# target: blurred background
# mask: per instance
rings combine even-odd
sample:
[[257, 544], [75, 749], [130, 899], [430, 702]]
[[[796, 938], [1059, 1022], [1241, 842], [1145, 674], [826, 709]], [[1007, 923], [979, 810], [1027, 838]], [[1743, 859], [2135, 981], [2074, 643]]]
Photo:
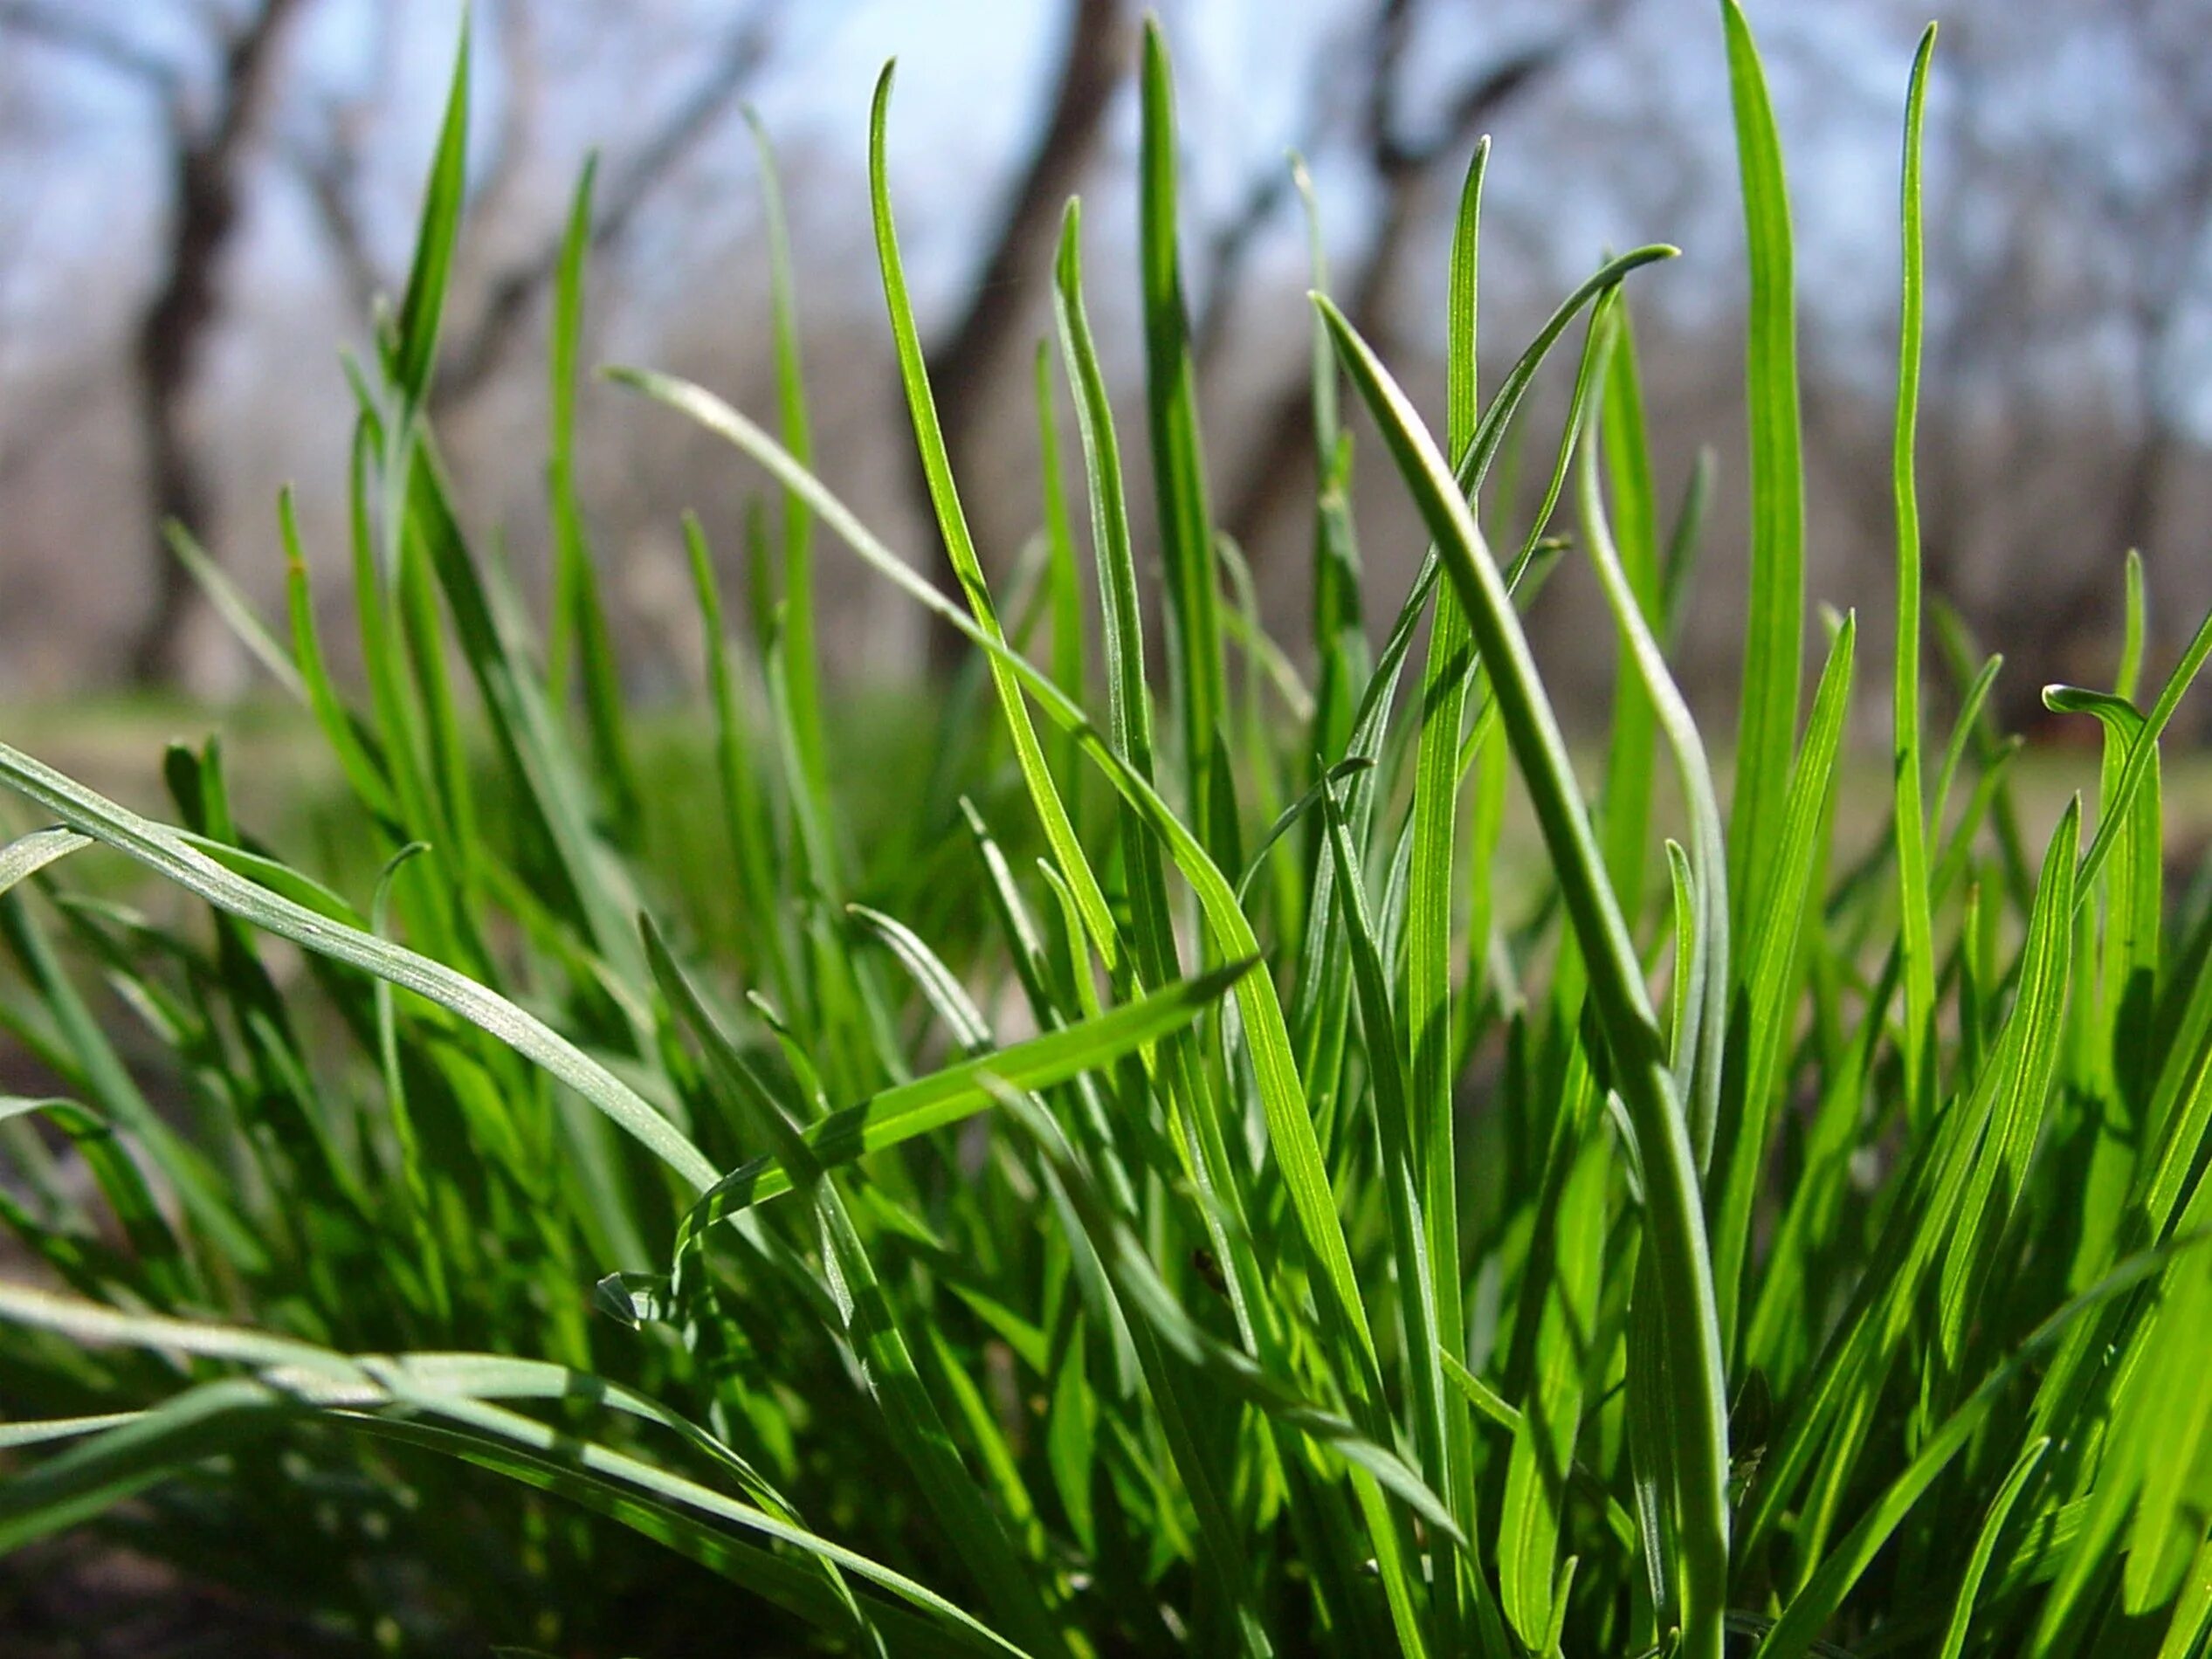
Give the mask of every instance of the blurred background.
[[[471, 199], [433, 410], [476, 531], [528, 575], [543, 568], [544, 337], [555, 247], [586, 152], [601, 155], [587, 354], [686, 374], [760, 414], [774, 409], [760, 169], [742, 111], [757, 108], [786, 171], [821, 472], [899, 547], [924, 559], [923, 521], [875, 271], [863, 173], [868, 92], [885, 58], [900, 62], [889, 144], [899, 220], [965, 493], [988, 562], [1006, 570], [1038, 519], [1030, 377], [1062, 201], [1083, 194], [1092, 310], [1123, 389], [1140, 395], [1134, 262], [1136, 5], [1129, 0], [477, 0]], [[139, 686], [232, 696], [252, 671], [158, 540], [161, 520], [182, 520], [272, 615], [281, 597], [274, 495], [292, 481], [323, 595], [340, 597], [349, 404], [339, 354], [363, 348], [376, 298], [400, 288], [459, 20], [458, 0], [0, 0], [0, 699], [20, 707]], [[1685, 653], [1692, 690], [1724, 693], [1733, 676], [1743, 585], [1741, 232], [1717, 6], [1706, 0], [1161, 0], [1175, 59], [1185, 159], [1186, 279], [1202, 361], [1216, 513], [1250, 553], [1277, 630], [1302, 638], [1310, 505], [1306, 233], [1285, 152], [1311, 162], [1336, 293], [1432, 410], [1439, 402], [1444, 241], [1463, 166], [1479, 134], [1495, 136], [1484, 224], [1482, 347], [1490, 384], [1556, 300], [1608, 251], [1664, 238], [1685, 255], [1630, 283], [1664, 495], [1672, 502], [1702, 442], [1717, 446], [1720, 481]], [[2009, 659], [2009, 712], [2027, 719], [2044, 680], [2110, 677], [2125, 548], [2147, 554], [2157, 646], [2169, 652], [2212, 599], [2212, 4], [2206, 0], [1959, 0], [1947, 6], [1927, 124], [1929, 313], [1922, 447], [1930, 579]], [[1898, 132], [1910, 54], [1932, 0], [1753, 0], [1787, 149], [1796, 213], [1814, 599], [1859, 606], [1871, 643], [1887, 637]], [[697, 507], [734, 563], [743, 500], [761, 481], [736, 455], [617, 389], [593, 386], [582, 413], [582, 480], [614, 608], [641, 691], [682, 695], [697, 648], [677, 520]], [[913, 608], [825, 545], [823, 582], [834, 664], [878, 679], [921, 672], [929, 650]], [[1613, 654], [1569, 563], [1538, 617], [1539, 637], [1568, 704], [1596, 707]], [[1361, 503], [1373, 614], [1393, 611], [1421, 544], [1376, 445], [1367, 444]], [[1540, 472], [1564, 396], [1555, 375], [1530, 451]]]

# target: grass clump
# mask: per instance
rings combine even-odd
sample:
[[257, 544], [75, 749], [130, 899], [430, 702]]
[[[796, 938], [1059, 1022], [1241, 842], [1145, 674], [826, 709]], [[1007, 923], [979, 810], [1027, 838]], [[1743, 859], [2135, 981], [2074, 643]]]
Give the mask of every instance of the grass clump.
[[[1733, 3], [1723, 4], [1751, 251], [1753, 602], [1733, 804], [1726, 831], [1706, 747], [1665, 661], [1701, 533], [1702, 478], [1671, 515], [1657, 498], [1624, 292], [1667, 248], [1608, 262], [1562, 304], [1487, 399], [1475, 382], [1479, 149], [1451, 243], [1447, 407], [1440, 437], [1327, 297], [1317, 298], [1311, 683], [1264, 637], [1237, 551], [1211, 525], [1175, 242], [1175, 127], [1158, 31], [1148, 31], [1140, 86], [1147, 428], [1165, 571], [1164, 667], [1150, 661], [1114, 413], [1084, 306], [1081, 223], [1071, 204], [1056, 266], [1057, 352], [1081, 453], [1103, 671], [1083, 628], [1082, 538], [1057, 470], [1002, 609], [951, 474], [901, 269], [884, 163], [890, 75], [872, 127], [872, 210], [895, 348], [937, 526], [959, 583], [943, 597], [851, 513], [807, 464], [807, 413], [778, 217], [779, 432], [693, 386], [639, 370], [616, 378], [730, 440], [776, 490], [749, 524], [755, 586], [741, 616], [725, 608], [703, 526], [686, 522], [705, 635], [712, 787], [656, 766], [626, 706], [575, 479], [572, 441], [590, 181], [580, 189], [554, 313], [551, 613], [541, 633], [501, 567], [472, 556], [423, 413], [459, 218], [465, 60], [426, 196], [418, 257], [372, 368], [358, 372], [350, 568], [365, 685], [334, 685], [295, 534], [287, 637], [232, 616], [314, 717], [381, 871], [350, 898], [283, 861], [238, 823], [217, 745], [172, 750], [156, 823], [1, 747], [0, 776], [51, 825], [0, 852], [0, 922], [22, 973], [4, 1018], [61, 1097], [0, 1104], [17, 1178], [0, 1194], [47, 1284], [0, 1285], [0, 1549], [84, 1527], [268, 1597], [280, 1585], [326, 1649], [460, 1651], [491, 1641], [573, 1652], [2137, 1655], [2191, 1659], [2212, 1634], [2212, 907], [2168, 903], [2158, 740], [2212, 644], [2211, 623], [2145, 708], [2140, 569], [2130, 564], [2127, 648], [2113, 687], [2052, 689], [2103, 725], [2092, 835], [2078, 799], [2045, 846], [2024, 841], [2002, 739], [1983, 711], [1993, 666], [1939, 612], [1960, 693], [1947, 732], [1923, 726], [1912, 426], [1918, 394], [1919, 113], [1929, 56], [1913, 72], [1905, 137], [1897, 490], [1898, 618], [1891, 828], [1849, 865], [1833, 855], [1858, 630], [1828, 617], [1818, 685], [1800, 699], [1805, 639], [1788, 212], [1756, 50]], [[931, 758], [911, 810], [889, 816], [840, 762], [813, 637], [814, 560], [828, 537], [975, 647], [975, 671], [911, 737]], [[1622, 670], [1597, 799], [1585, 796], [1519, 616], [1569, 541], [1593, 562]], [[1352, 446], [1339, 404], [1348, 388], [1433, 540], [1378, 649], [1347, 503]], [[1526, 523], [1494, 468], [1541, 367], [1579, 331], [1573, 395], [1540, 506]], [[115, 850], [206, 902], [204, 924], [71, 890], [62, 860]], [[1501, 889], [1496, 852], [1513, 778], [1533, 808], [1545, 854], [1527, 886]], [[1057, 462], [1060, 392], [1041, 352], [1038, 416]], [[653, 846], [695, 844], [711, 799], [713, 854], [665, 869]], [[1660, 838], [1657, 774], [1674, 774], [1680, 838]]]

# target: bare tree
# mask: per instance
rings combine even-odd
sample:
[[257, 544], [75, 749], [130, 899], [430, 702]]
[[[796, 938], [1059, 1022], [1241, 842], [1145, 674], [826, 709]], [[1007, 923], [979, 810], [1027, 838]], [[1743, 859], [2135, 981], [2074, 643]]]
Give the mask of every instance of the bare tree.
[[[927, 352], [929, 375], [955, 477], [969, 475], [994, 397], [1049, 277], [1052, 244], [1062, 208], [1096, 155], [1106, 114], [1128, 71], [1131, 18], [1126, 0], [1072, 0], [1051, 108], [991, 237], [987, 253], [970, 281], [960, 313], [939, 345]], [[932, 667], [942, 671], [958, 660], [964, 645], [956, 631], [933, 619], [927, 650]], [[932, 530], [933, 577], [941, 589], [956, 596], [949, 554]], [[913, 485], [923, 524], [935, 524], [918, 452], [912, 464]]]
[[82, 54], [140, 85], [157, 104], [168, 144], [169, 217], [148, 293], [133, 332], [136, 400], [152, 524], [153, 601], [130, 652], [133, 678], [150, 682], [176, 673], [182, 626], [193, 595], [188, 575], [162, 542], [160, 527], [174, 520], [196, 533], [204, 528], [210, 509], [210, 485], [189, 427], [190, 396], [209, 340], [220, 321], [224, 263], [238, 221], [244, 168], [265, 115], [286, 31], [300, 10], [300, 0], [258, 0], [220, 44], [217, 72], [204, 100], [193, 98], [176, 66], [93, 16], [26, 1], [0, 8], [0, 26]]
[[[1380, 349], [1389, 350], [1392, 284], [1407, 243], [1422, 224], [1427, 188], [1443, 161], [1468, 153], [1484, 126], [1530, 92], [1619, 10], [1618, 0], [1596, 0], [1548, 37], [1471, 72], [1445, 101], [1444, 114], [1423, 132], [1412, 131], [1404, 109], [1402, 62], [1421, 10], [1421, 0], [1379, 0], [1365, 34], [1371, 44], [1364, 65], [1355, 147], [1378, 186], [1381, 203], [1343, 287], [1346, 316]], [[1306, 382], [1299, 375], [1271, 396], [1256, 423], [1260, 431], [1226, 493], [1223, 527], [1247, 548], [1262, 546], [1278, 512], [1299, 494], [1300, 481], [1310, 476], [1313, 450]], [[1214, 244], [1215, 279], [1198, 327], [1201, 350], [1221, 341], [1238, 269], [1250, 242], [1287, 197], [1282, 187], [1271, 182], [1258, 184]], [[1312, 124], [1317, 137], [1326, 137], [1326, 108]]]
[[[772, 55], [782, 0], [766, 0], [744, 10], [711, 52], [693, 82], [628, 154], [619, 159], [600, 186], [589, 245], [597, 253], [621, 244], [644, 210], [751, 92]], [[556, 214], [528, 251], [488, 276], [471, 321], [446, 339], [431, 396], [433, 412], [457, 410], [486, 389], [512, 361], [518, 344], [541, 313], [556, 276], [566, 220]], [[289, 158], [306, 182], [356, 306], [364, 313], [389, 279], [369, 244], [357, 206], [366, 103], [356, 100], [327, 110], [322, 143], [293, 148]], [[486, 210], [533, 139], [529, 92], [538, 79], [527, 6], [516, 4], [501, 37], [511, 125], [478, 193], [479, 210]]]

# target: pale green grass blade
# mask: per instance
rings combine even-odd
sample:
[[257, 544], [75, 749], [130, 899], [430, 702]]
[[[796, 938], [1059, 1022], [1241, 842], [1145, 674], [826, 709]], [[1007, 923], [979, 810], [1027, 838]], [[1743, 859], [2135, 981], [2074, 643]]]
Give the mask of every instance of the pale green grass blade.
[[3, 895], [23, 880], [74, 852], [94, 844], [92, 838], [64, 827], [54, 827], [31, 832], [0, 848], [0, 895]]
[[1719, 1116], [1731, 971], [1726, 853], [1718, 800], [1700, 734], [1686, 702], [1665, 663], [1649, 610], [1616, 547], [1598, 485], [1598, 443], [1592, 442], [1582, 453], [1578, 492], [1583, 534], [1622, 638], [1623, 672], [1632, 668], [1671, 753], [1689, 821], [1690, 947], [1677, 990], [1679, 1013], [1673, 1028], [1676, 1089], [1687, 1111], [1692, 1140], [1701, 1174], [1710, 1164]]
[[263, 620], [242, 589], [201, 545], [187, 526], [174, 520], [162, 526], [163, 536], [174, 555], [183, 563], [217, 612], [252, 655], [289, 696], [304, 701], [307, 691], [298, 666]]
[[[1663, 624], [1662, 567], [1655, 485], [1639, 375], [1626, 304], [1616, 298], [1606, 304], [1612, 320], [1602, 423], [1613, 536], [1626, 587], [1647, 627], [1656, 632]], [[1643, 914], [1657, 731], [1656, 712], [1636, 664], [1637, 648], [1624, 637], [1617, 651], [1606, 774], [1601, 797], [1602, 841], [1609, 875], [1632, 926]]]
[[[791, 714], [803, 774], [814, 797], [826, 802], [830, 795], [816, 612], [811, 517], [803, 499], [787, 490], [782, 498], [782, 601]], [[754, 140], [761, 171], [764, 225], [769, 263], [779, 419], [782, 442], [802, 465], [811, 465], [812, 443], [802, 355], [796, 293], [780, 169], [766, 127], [749, 106], [744, 113]]]
[[1804, 506], [1790, 216], [1778, 135], [1758, 52], [1738, 0], [1722, 0], [1750, 274], [1747, 371], [1751, 439], [1751, 570], [1734, 791], [1730, 825], [1731, 890], [1739, 935], [1764, 905], [1774, 826], [1779, 820], [1795, 740], [1804, 621]]
[[1894, 770], [1894, 815], [1905, 995], [1904, 1057], [1909, 1086], [1918, 1092], [1933, 1089], [1926, 1067], [1932, 1045], [1935, 995], [1933, 919], [1927, 892], [1927, 830], [1923, 805], [1920, 713], [1921, 548], [1915, 459], [1923, 328], [1922, 137], [1927, 80], [1937, 28], [1931, 23], [1920, 39], [1907, 93], [1900, 203], [1902, 263], [1898, 361], [1892, 465], [1896, 524], [1897, 604], [1893, 665], [1892, 763]]

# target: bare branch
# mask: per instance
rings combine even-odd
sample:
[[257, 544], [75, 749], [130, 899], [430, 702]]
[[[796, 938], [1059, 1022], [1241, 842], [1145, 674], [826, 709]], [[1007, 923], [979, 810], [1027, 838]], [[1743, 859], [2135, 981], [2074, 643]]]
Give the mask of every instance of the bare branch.
[[174, 104], [177, 96], [179, 76], [176, 66], [162, 56], [146, 50], [128, 37], [74, 10], [27, 0], [0, 0], [0, 29], [85, 58], [114, 72], [147, 84], [163, 102]]
[[[1362, 117], [1361, 149], [1382, 190], [1382, 206], [1346, 288], [1345, 313], [1377, 349], [1388, 354], [1390, 289], [1405, 244], [1419, 220], [1423, 192], [1439, 162], [1470, 150], [1483, 127], [1540, 82], [1577, 47], [1618, 15], [1623, 0], [1599, 0], [1560, 32], [1472, 73], [1455, 92], [1440, 122], [1416, 137], [1405, 132], [1398, 72], [1411, 34], [1418, 0], [1381, 0], [1368, 36], [1372, 42]], [[1302, 375], [1283, 386], [1262, 419], [1262, 436], [1245, 458], [1223, 519], [1225, 528], [1246, 548], [1259, 548], [1273, 518], [1311, 465], [1311, 417], [1306, 382]]]
[[[603, 187], [601, 210], [593, 227], [590, 244], [596, 250], [616, 244], [626, 235], [641, 211], [746, 94], [771, 53], [775, 6], [757, 8], [727, 39], [692, 89]], [[531, 320], [557, 273], [562, 238], [557, 230], [537, 251], [494, 279], [474, 327], [444, 354], [434, 390], [434, 402], [446, 407], [465, 402], [482, 389], [505, 361], [517, 337]]]
[[[1026, 337], [1026, 319], [1050, 265], [1049, 251], [1064, 203], [1079, 182], [1095, 153], [1106, 111], [1127, 72], [1128, 14], [1124, 0], [1073, 0], [1051, 111], [956, 320], [941, 345], [928, 354], [930, 377], [956, 476], [961, 472], [1011, 348]], [[957, 634], [940, 625], [929, 636], [932, 664], [941, 667], [961, 649]], [[935, 523], [917, 456], [913, 479], [925, 523]], [[953, 592], [949, 557], [936, 541], [934, 580]]]
[[300, 9], [300, 0], [265, 0], [224, 47], [219, 74], [219, 99], [212, 121], [203, 131], [185, 132], [178, 120], [171, 161], [173, 201], [163, 272], [138, 323], [134, 354], [141, 423], [155, 529], [155, 600], [133, 647], [133, 672], [143, 681], [162, 678], [182, 666], [175, 658], [181, 626], [192, 596], [189, 576], [160, 541], [159, 525], [173, 518], [196, 531], [203, 529], [209, 506], [209, 487], [186, 430], [186, 405], [207, 336], [217, 316], [223, 261], [238, 217], [238, 189], [246, 152], [263, 117], [283, 31]]

